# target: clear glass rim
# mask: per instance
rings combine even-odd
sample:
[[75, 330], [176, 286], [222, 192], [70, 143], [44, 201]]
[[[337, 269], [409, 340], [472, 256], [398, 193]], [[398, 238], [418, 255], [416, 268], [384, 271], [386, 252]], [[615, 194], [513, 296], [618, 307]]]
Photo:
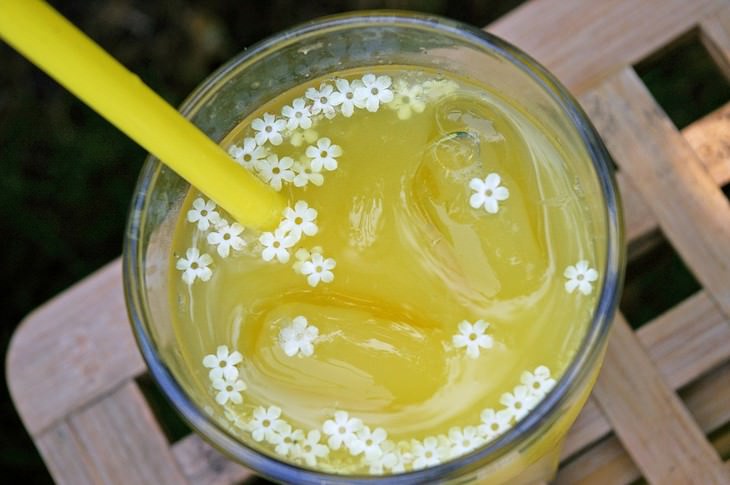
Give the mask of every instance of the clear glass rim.
[[577, 102], [554, 76], [529, 56], [510, 44], [482, 30], [442, 17], [397, 11], [368, 11], [336, 15], [308, 22], [277, 34], [253, 46], [232, 59], [206, 79], [181, 105], [180, 112], [189, 117], [241, 63], [265, 56], [283, 46], [320, 31], [378, 25], [429, 30], [448, 35], [492, 52], [507, 60], [527, 74], [549, 94], [573, 123], [592, 161], [604, 200], [607, 241], [601, 292], [588, 330], [576, 355], [551, 392], [524, 418], [499, 438], [464, 456], [430, 468], [393, 475], [377, 476], [336, 475], [299, 467], [259, 452], [234, 438], [201, 409], [179, 384], [161, 358], [145, 323], [151, 318], [147, 308], [141, 255], [138, 243], [142, 230], [141, 221], [146, 207], [148, 191], [153, 187], [161, 167], [160, 162], [149, 156], [140, 174], [131, 205], [123, 252], [123, 274], [126, 305], [135, 336], [150, 373], [173, 406], [196, 431], [219, 450], [264, 476], [279, 481], [302, 483], [344, 483], [363, 484], [383, 480], [396, 484], [421, 483], [453, 478], [465, 471], [475, 470], [493, 462], [527, 442], [543, 425], [551, 420], [589, 377], [606, 341], [623, 281], [624, 257], [623, 222], [610, 156], [591, 123]]

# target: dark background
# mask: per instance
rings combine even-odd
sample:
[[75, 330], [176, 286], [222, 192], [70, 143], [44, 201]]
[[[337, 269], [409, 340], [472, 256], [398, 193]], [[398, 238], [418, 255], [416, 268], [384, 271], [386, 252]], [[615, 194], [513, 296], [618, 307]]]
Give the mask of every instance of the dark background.
[[[0, 252], [1, 287], [0, 357], [4, 360], [9, 339], [20, 320], [32, 309], [120, 254], [127, 207], [145, 152], [0, 41], [0, 230], [3, 240]], [[482, 27], [518, 5], [522, 0], [381, 0], [335, 0], [312, 2], [301, 0], [236, 1], [214, 0], [168, 0], [160, 1], [118, 0], [76, 1], [58, 0], [50, 3], [175, 106], [215, 68], [242, 49], [278, 31], [319, 16], [362, 8], [394, 8], [424, 11], [447, 16]], [[681, 127], [727, 101], [730, 91], [695, 38], [690, 34], [662, 56], [646, 60], [636, 68], [677, 125]], [[641, 324], [699, 288], [670, 247], [662, 244], [629, 268], [629, 293], [622, 306], [632, 323]], [[50, 478], [17, 416], [8, 395], [3, 375], [0, 391], [0, 468], [4, 483], [50, 483]], [[674, 289], [660, 299], [653, 293], [654, 284], [669, 277], [675, 282]]]

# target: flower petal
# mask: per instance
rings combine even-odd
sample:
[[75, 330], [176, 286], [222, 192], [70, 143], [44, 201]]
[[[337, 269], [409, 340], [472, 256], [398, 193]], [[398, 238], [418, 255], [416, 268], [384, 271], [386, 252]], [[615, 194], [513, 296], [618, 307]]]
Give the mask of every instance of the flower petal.
[[485, 180], [485, 185], [486, 187], [494, 190], [495, 189], [500, 186], [501, 181], [501, 177], [496, 173], [489, 173]]
[[484, 195], [481, 193], [474, 193], [476, 194], [472, 194], [469, 200], [470, 206], [475, 209], [479, 209], [484, 203], [485, 199]]
[[565, 290], [569, 293], [573, 293], [577, 287], [578, 287], [579, 283], [577, 280], [571, 279], [565, 283]]
[[496, 188], [493, 192], [493, 196], [496, 200], [501, 201], [507, 200], [509, 197], [509, 191], [506, 187], [502, 186]]
[[216, 402], [218, 402], [218, 404], [223, 405], [227, 402], [229, 397], [228, 393], [224, 391], [220, 391], [216, 396]]
[[207, 368], [214, 368], [218, 367], [219, 363], [218, 358], [214, 355], [206, 355], [202, 361], [203, 365]]
[[463, 347], [467, 345], [469, 341], [468, 340], [464, 335], [459, 334], [453, 336], [452, 339], [454, 346], [458, 348]]
[[491, 214], [495, 214], [498, 212], [499, 208], [498, 203], [494, 198], [490, 197], [484, 199], [484, 208], [487, 212]]

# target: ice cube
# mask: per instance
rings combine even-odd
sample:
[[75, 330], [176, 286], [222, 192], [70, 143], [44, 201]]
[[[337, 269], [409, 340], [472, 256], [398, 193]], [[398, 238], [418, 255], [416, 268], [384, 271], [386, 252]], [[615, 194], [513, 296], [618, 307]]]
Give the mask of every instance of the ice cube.
[[[476, 131], [476, 126], [485, 119], [456, 109], [445, 109], [439, 131], [450, 127], [455, 130], [437, 137], [425, 151], [422, 162], [414, 176], [412, 192], [417, 210], [424, 217], [422, 230], [432, 238], [431, 256], [447, 269], [442, 276], [463, 288], [469, 287], [485, 297], [512, 298], [529, 294], [539, 286], [547, 265], [547, 256], [541, 242], [541, 220], [539, 214], [525, 204], [525, 191], [509, 172], [484, 157], [484, 146], [496, 140], [493, 134]], [[483, 179], [495, 170], [500, 174], [501, 182], [510, 192], [510, 199], [500, 202], [498, 214], [489, 214], [482, 208], [475, 209], [468, 203], [473, 192], [468, 185], [473, 178]], [[499, 143], [510, 142], [501, 137]], [[489, 125], [482, 124], [482, 130]]]

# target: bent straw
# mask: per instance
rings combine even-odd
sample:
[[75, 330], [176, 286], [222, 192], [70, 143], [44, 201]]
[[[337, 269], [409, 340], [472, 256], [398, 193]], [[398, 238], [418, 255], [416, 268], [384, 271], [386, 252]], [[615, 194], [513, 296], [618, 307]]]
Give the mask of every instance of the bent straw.
[[136, 142], [215, 202], [242, 224], [262, 228], [270, 228], [277, 224], [285, 204], [281, 196], [250, 173], [234, 163], [220, 147], [96, 44], [46, 3], [38, 0], [0, 0], [0, 37]]

